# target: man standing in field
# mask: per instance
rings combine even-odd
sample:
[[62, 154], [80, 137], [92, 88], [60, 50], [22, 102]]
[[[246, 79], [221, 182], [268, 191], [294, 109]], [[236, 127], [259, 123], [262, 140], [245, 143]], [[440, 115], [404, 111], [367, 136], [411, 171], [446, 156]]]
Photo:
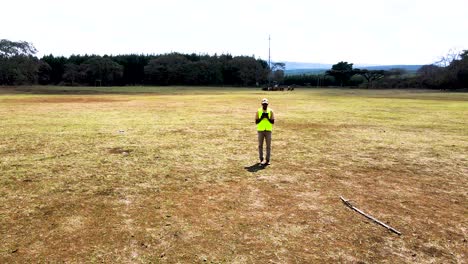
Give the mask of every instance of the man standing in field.
[[[273, 110], [268, 107], [268, 99], [264, 98], [261, 103], [262, 107], [258, 109], [258, 110], [255, 116], [255, 122], [257, 125], [258, 139], [258, 143], [259, 157], [261, 165], [270, 165], [271, 144], [272, 134], [272, 128], [275, 120]], [[263, 145], [264, 139], [266, 142], [266, 160], [264, 160], [263, 151]]]

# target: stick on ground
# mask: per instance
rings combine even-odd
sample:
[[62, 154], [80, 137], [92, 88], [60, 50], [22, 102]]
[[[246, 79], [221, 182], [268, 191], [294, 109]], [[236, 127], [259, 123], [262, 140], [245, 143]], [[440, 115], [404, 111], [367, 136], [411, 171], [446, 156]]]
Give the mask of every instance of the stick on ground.
[[400, 232], [384, 223], [373, 217], [367, 214], [355, 207], [347, 200], [341, 196], [340, 195], [340, 199], [344, 202], [343, 203], [355, 211], [363, 215], [367, 218], [383, 226], [389, 230], [399, 235], [401, 235], [401, 232]]

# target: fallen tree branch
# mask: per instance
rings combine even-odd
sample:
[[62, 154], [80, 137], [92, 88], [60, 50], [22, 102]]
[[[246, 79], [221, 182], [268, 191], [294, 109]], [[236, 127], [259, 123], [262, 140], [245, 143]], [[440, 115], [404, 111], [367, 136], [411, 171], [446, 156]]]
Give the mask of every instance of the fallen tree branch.
[[373, 217], [367, 214], [355, 207], [347, 200], [341, 196], [340, 197], [340, 198], [346, 206], [350, 207], [350, 208], [364, 216], [369, 219], [383, 226], [389, 230], [399, 235], [401, 235], [401, 232], [400, 232], [384, 223]]

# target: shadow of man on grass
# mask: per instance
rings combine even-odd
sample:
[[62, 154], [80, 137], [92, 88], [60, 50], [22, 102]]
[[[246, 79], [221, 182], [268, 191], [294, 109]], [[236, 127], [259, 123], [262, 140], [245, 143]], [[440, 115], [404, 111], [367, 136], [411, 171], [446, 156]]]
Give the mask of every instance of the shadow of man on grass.
[[246, 169], [248, 171], [253, 173], [254, 172], [258, 172], [256, 171], [262, 170], [266, 168], [266, 166], [261, 164], [262, 163], [256, 163], [250, 166], [246, 167], [243, 168]]

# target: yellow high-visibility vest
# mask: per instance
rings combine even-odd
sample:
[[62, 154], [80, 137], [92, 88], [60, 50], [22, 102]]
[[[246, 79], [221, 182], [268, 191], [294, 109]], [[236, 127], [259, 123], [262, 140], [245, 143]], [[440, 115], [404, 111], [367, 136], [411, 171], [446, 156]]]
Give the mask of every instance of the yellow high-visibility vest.
[[[266, 119], [264, 117], [257, 125], [257, 130], [260, 131], [272, 131], [272, 129], [273, 125]], [[260, 119], [263, 113], [263, 108], [259, 108], [258, 111], [258, 118]], [[271, 118], [272, 112], [273, 111], [269, 108], [267, 108], [266, 112], [268, 113], [268, 117]]]

